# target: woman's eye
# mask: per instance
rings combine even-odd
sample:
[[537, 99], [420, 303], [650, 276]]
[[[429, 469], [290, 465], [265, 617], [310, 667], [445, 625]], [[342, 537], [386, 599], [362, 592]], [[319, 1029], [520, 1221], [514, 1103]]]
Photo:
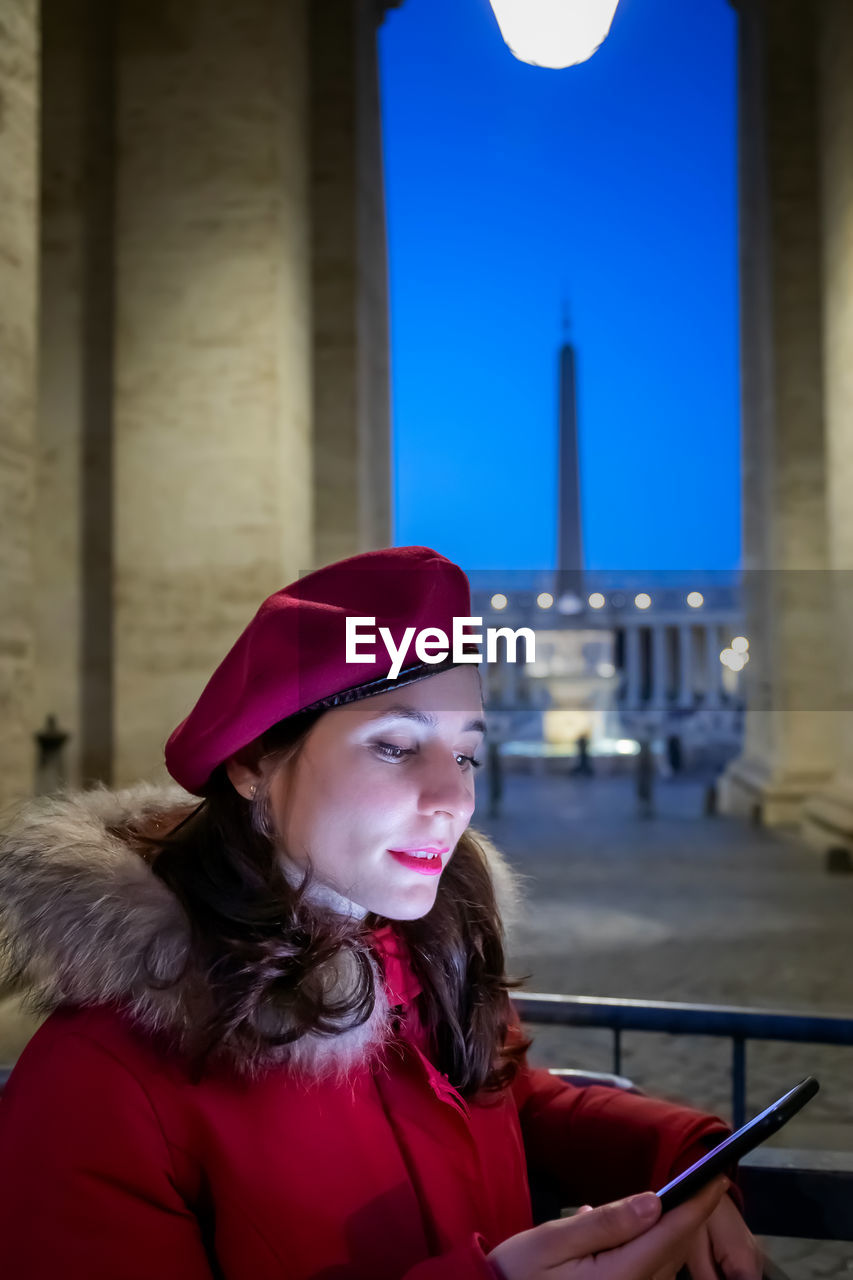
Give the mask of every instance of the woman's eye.
[[379, 742], [374, 744], [375, 748], [385, 759], [394, 760], [399, 760], [408, 755], [414, 754], [412, 750], [399, 747], [392, 744]]
[[481, 767], [482, 762], [470, 756], [457, 753], [457, 759], [467, 763], [470, 768], [476, 769]]
[[[412, 756], [416, 754], [414, 749], [405, 748], [382, 742], [373, 743], [374, 749], [385, 759], [391, 761], [399, 761], [408, 756]], [[480, 767], [482, 762], [471, 756], [460, 753], [455, 753], [456, 758], [462, 768], [467, 769], [476, 769]]]

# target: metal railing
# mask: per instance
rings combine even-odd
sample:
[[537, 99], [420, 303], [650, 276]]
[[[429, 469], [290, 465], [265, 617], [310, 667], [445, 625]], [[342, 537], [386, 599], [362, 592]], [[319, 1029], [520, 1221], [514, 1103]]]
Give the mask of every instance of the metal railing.
[[764, 1010], [742, 1007], [534, 993], [512, 994], [512, 1000], [522, 1021], [535, 1024], [606, 1028], [613, 1032], [613, 1072], [618, 1075], [622, 1069], [622, 1032], [634, 1031], [729, 1038], [732, 1042], [732, 1113], [734, 1128], [740, 1127], [746, 1120], [746, 1041], [751, 1040], [781, 1041], [853, 1047], [853, 1017]]

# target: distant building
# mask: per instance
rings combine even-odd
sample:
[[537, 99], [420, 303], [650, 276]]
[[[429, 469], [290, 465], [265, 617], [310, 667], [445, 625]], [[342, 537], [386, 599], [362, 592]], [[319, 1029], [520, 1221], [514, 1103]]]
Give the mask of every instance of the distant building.
[[485, 627], [530, 628], [536, 637], [535, 662], [483, 664], [484, 684], [489, 715], [497, 714], [502, 738], [512, 742], [542, 743], [544, 754], [571, 754], [579, 736], [589, 737], [592, 755], [630, 755], [645, 736], [661, 741], [677, 736], [689, 760], [732, 754], [740, 746], [743, 716], [739, 673], [750, 659], [743, 632], [737, 579], [722, 576], [698, 589], [695, 580], [678, 584], [662, 574], [643, 575], [644, 592], [627, 577], [620, 587], [593, 574], [585, 575], [579, 610], [563, 613], [555, 596], [533, 574], [493, 573], [493, 587], [474, 587], [471, 606]]

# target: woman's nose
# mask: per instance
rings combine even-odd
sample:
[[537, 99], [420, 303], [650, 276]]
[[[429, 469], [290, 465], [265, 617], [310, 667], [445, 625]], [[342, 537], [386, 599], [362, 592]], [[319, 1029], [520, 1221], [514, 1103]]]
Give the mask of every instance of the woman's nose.
[[420, 795], [420, 805], [422, 812], [430, 814], [440, 812], [447, 813], [454, 818], [467, 821], [474, 809], [474, 791], [473, 778], [458, 762], [455, 756], [451, 756], [449, 761], [433, 761], [425, 767], [421, 780]]

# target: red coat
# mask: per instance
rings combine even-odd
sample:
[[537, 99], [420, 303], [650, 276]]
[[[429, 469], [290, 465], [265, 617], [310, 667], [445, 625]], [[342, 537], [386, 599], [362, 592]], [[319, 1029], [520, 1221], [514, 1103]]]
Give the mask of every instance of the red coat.
[[[285, 1069], [271, 1070], [255, 1081], [223, 1076], [192, 1084], [179, 1057], [168, 1058], [114, 1009], [103, 1007], [53, 1013], [24, 1051], [0, 1105], [0, 1275], [32, 1280], [285, 1280], [494, 1280], [485, 1254], [503, 1239], [532, 1225], [525, 1159], [562, 1177], [568, 1204], [603, 1199], [662, 1184], [672, 1169], [699, 1154], [701, 1136], [724, 1128], [721, 1121], [673, 1105], [599, 1086], [573, 1087], [540, 1070], [524, 1069], [512, 1089], [481, 1103], [466, 1104], [421, 1051], [422, 1030], [415, 1022], [384, 1069], [364, 1070], [352, 1084], [297, 1085]], [[376, 940], [393, 972], [390, 929]], [[410, 1000], [414, 987], [397, 980], [394, 994]]]
[[[40, 803], [20, 818], [0, 843], [0, 930], [15, 964], [42, 1003], [58, 1006], [26, 1047], [0, 1101], [0, 1277], [16, 1280], [494, 1280], [487, 1251], [532, 1223], [526, 1167], [549, 1172], [561, 1180], [565, 1204], [596, 1202], [658, 1185], [701, 1153], [703, 1136], [726, 1130], [722, 1120], [604, 1087], [574, 1088], [539, 1070], [523, 1069], [511, 1089], [466, 1102], [434, 1068], [415, 1000], [419, 988], [393, 926], [375, 932], [367, 958], [374, 973], [375, 1011], [363, 1026], [329, 1038], [311, 1035], [251, 1066], [238, 1059], [194, 1083], [178, 1045], [195, 1005], [179, 983], [153, 987], [140, 977], [155, 938], [163, 965], [181, 953], [189, 926], [173, 895], [119, 834], [128, 826], [178, 811], [187, 798], [142, 787], [118, 793], [96, 790]], [[483, 842], [495, 883], [505, 874], [498, 852]], [[398, 1003], [406, 1012], [396, 1033], [390, 1010]]]

